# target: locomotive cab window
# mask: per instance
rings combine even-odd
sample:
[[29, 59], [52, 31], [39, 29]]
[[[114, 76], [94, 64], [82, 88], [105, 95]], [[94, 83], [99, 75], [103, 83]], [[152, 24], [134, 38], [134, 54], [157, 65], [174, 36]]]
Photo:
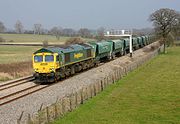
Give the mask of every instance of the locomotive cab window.
[[45, 62], [54, 62], [54, 56], [52, 55], [46, 55], [45, 58]]
[[43, 60], [43, 56], [37, 55], [39, 56], [35, 55], [37, 56], [34, 56], [34, 62], [42, 62]]

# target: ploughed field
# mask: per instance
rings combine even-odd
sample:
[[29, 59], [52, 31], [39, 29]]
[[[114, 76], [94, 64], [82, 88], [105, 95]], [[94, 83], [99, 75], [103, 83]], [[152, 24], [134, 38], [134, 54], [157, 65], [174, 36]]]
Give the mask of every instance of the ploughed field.
[[180, 47], [172, 47], [168, 49], [167, 55], [161, 54], [134, 71], [130, 73], [125, 77], [121, 80], [105, 89], [102, 93], [91, 99], [77, 109], [70, 113], [66, 115], [62, 118], [54, 122], [54, 124], [87, 124], [85, 123], [100, 124], [110, 123], [117, 124], [141, 124], [147, 123], [152, 124], [156, 124], [163, 123], [161, 124], [180, 123], [180, 91], [179, 93], [180, 85]]

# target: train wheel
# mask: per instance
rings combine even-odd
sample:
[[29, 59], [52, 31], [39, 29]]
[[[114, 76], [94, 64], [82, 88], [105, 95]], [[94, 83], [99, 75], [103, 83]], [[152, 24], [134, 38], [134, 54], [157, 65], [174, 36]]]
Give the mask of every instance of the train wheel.
[[54, 82], [57, 83], [58, 81], [58, 80], [55, 76], [54, 78]]
[[65, 74], [68, 78], [71, 74], [71, 69], [69, 68], [67, 68], [65, 72]]
[[116, 58], [114, 53], [113, 52], [111, 59], [112, 57], [112, 61], [113, 60]]
[[123, 55], [126, 55], [127, 53], [125, 49]]
[[71, 68], [71, 75], [75, 74], [75, 69], [73, 65]]

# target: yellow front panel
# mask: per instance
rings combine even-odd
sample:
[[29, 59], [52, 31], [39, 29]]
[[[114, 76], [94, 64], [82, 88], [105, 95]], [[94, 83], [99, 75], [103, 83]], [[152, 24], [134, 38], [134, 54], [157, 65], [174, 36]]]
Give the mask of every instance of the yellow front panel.
[[[59, 64], [60, 63], [56, 62], [56, 57], [55, 59], [56, 55], [57, 54], [47, 53], [39, 53], [35, 55], [38, 56], [43, 56], [43, 60], [40, 62], [35, 62], [34, 59], [35, 54], [34, 56], [33, 54], [33, 68], [35, 72], [42, 73], [48, 73], [55, 72], [56, 69], [59, 68]], [[46, 62], [45, 59], [46, 54], [47, 55], [53, 55], [54, 59], [54, 61], [50, 62]]]

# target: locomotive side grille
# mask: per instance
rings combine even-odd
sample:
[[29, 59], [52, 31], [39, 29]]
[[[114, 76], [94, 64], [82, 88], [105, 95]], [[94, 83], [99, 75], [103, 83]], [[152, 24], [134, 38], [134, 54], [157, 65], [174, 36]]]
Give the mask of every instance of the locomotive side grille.
[[68, 62], [70, 62], [70, 53], [66, 53], [65, 56], [65, 60], [66, 64]]
[[91, 57], [92, 56], [91, 51], [91, 49], [88, 49], [87, 52], [87, 57]]

